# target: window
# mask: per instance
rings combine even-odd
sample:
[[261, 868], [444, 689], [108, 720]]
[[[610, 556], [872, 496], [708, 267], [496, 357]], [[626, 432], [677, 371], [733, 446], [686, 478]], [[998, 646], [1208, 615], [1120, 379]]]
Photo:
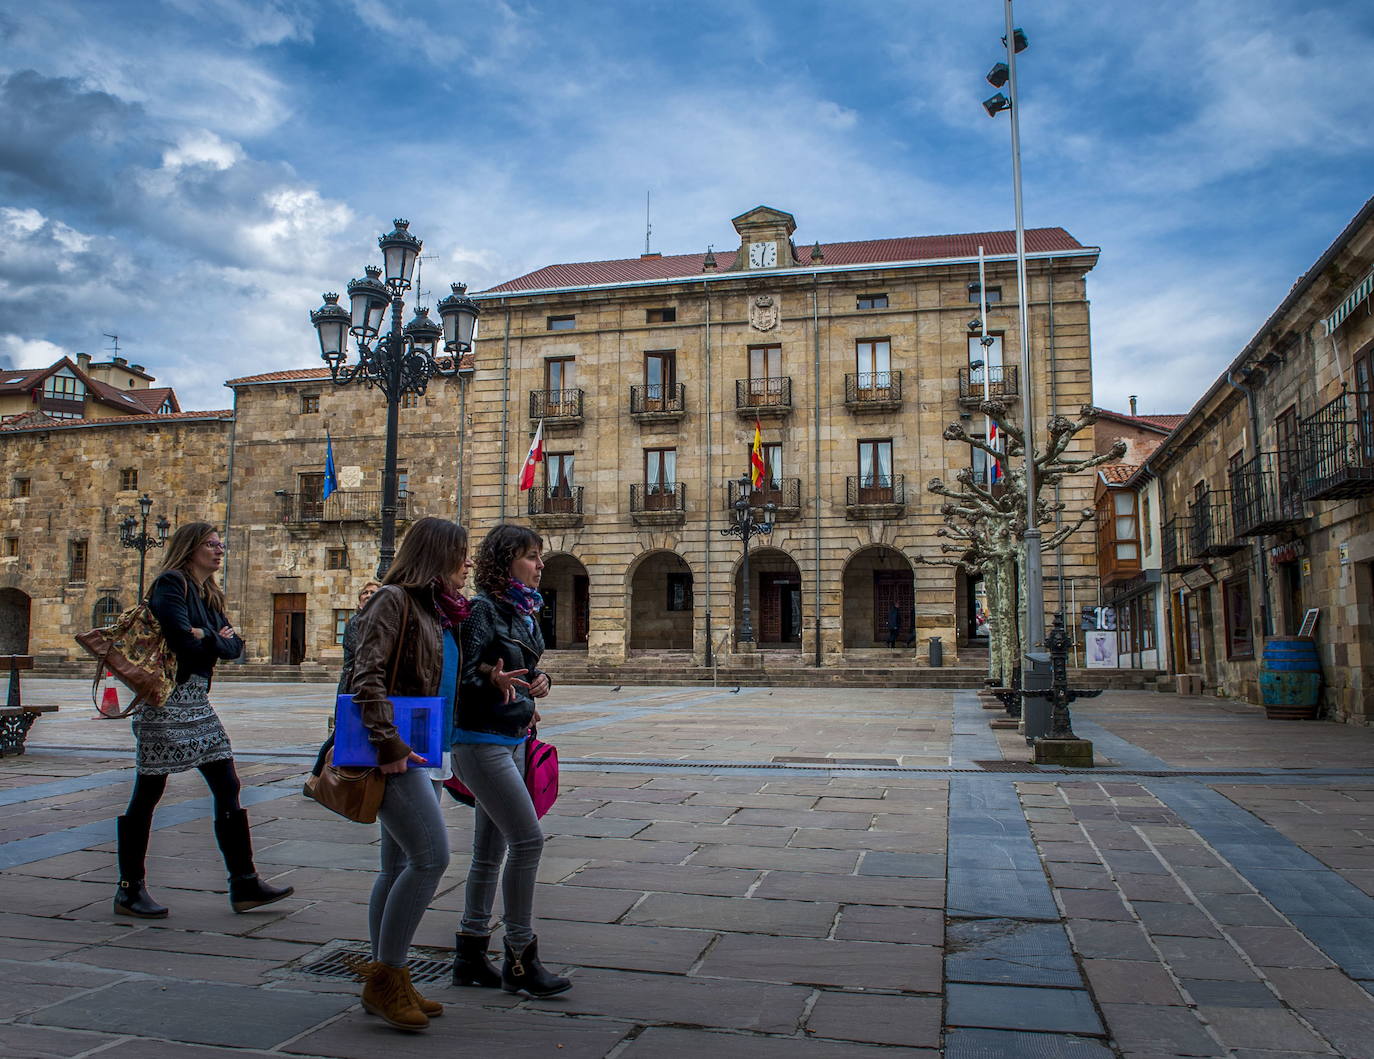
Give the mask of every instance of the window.
[[1228, 480], [1239, 470], [1244, 461], [1244, 450], [1240, 449], [1233, 453], [1228, 459]]
[[346, 609], [334, 609], [333, 613], [334, 619], [334, 645], [342, 645], [347, 625], [356, 611]]
[[768, 405], [780, 403], [784, 392], [781, 368], [781, 345], [776, 345], [750, 347], [748, 351], [749, 365], [748, 400], [751, 405]]
[[1153, 549], [1150, 500], [1148, 495], [1142, 494], [1140, 498], [1140, 507], [1141, 537], [1143, 544], [1143, 554], [1149, 554]]
[[68, 583], [85, 583], [87, 575], [88, 542], [84, 540], [70, 540], [69, 544]]
[[[1002, 299], [1002, 290], [1000, 286], [990, 286], [986, 287], [986, 303], [991, 304], [999, 303]], [[981, 288], [979, 283], [975, 282], [968, 285], [968, 299], [970, 303], [979, 304], [984, 300], [980, 297]]]
[[302, 521], [319, 520], [323, 517], [324, 497], [323, 493], [325, 477], [322, 471], [298, 474], [299, 510]]
[[1352, 373], [1354, 381], [1354, 411], [1356, 415], [1357, 433], [1362, 458], [1366, 461], [1374, 460], [1374, 373], [1371, 369], [1370, 354], [1355, 356], [1352, 365]]
[[549, 393], [549, 414], [561, 414], [554, 410], [559, 402], [566, 399], [562, 396], [566, 391], [571, 398], [571, 391], [576, 388], [576, 360], [573, 356], [545, 359], [545, 388]]
[[138, 489], [138, 472], [136, 468], [123, 468], [120, 472], [120, 485], [119, 487], [121, 491], [130, 491]]
[[676, 321], [676, 307], [665, 307], [663, 308], [651, 308], [646, 310], [646, 322], [651, 324], [656, 323], [671, 323]]
[[1298, 422], [1297, 409], [1295, 404], [1284, 410], [1276, 419], [1277, 455], [1279, 501], [1286, 506], [1293, 502], [1293, 498], [1300, 496], [1299, 484], [1296, 479], [1296, 472], [1299, 460]]
[[572, 330], [575, 326], [575, 315], [560, 315], [547, 317], [547, 330], [553, 331]]
[[969, 363], [972, 370], [971, 379], [974, 383], [981, 384], [983, 378], [980, 367], [984, 366], [991, 369], [990, 381], [995, 384], [1001, 380], [1000, 372], [1003, 362], [1003, 336], [999, 333], [989, 332], [986, 337], [991, 340], [987, 345], [983, 345], [982, 336], [972, 334], [968, 339], [968, 353]]
[[890, 340], [886, 338], [879, 339], [863, 339], [856, 341], [856, 371], [858, 375], [857, 386], [860, 391], [889, 389], [891, 385]]
[[300, 410], [301, 414], [311, 414], [319, 412], [319, 394], [303, 394], [300, 398]]
[[28, 477], [20, 478], [17, 477], [12, 480], [12, 497], [17, 498], [29, 497], [31, 494], [31, 481]]
[[663, 401], [673, 396], [672, 391], [676, 383], [676, 355], [674, 350], [656, 350], [644, 352], [644, 379], [646, 401]]
[[859, 310], [881, 309], [890, 307], [888, 297], [885, 293], [881, 294], [862, 294], [857, 296], [856, 303], [856, 308]]
[[891, 503], [893, 493], [892, 458], [892, 443], [890, 439], [862, 440], [858, 442], [858, 487], [857, 502], [861, 504]]
[[576, 511], [574, 488], [574, 454], [570, 452], [563, 453], [548, 453], [545, 457], [545, 512], [550, 513], [568, 513]]
[[644, 454], [645, 505], [647, 510], [660, 509], [671, 509], [675, 507], [676, 473], [676, 449], [645, 449]]
[[348, 550], [344, 547], [327, 547], [325, 557], [325, 570], [345, 570], [349, 568], [348, 557]]
[[92, 625], [96, 628], [112, 625], [122, 610], [119, 600], [110, 596], [104, 596], [97, 601], [93, 609]]
[[402, 469], [397, 469], [397, 493], [398, 499], [408, 496], [409, 491], [408, 482], [409, 481], [408, 470]]
[[15, 557], [19, 555], [19, 538], [16, 536], [8, 536], [4, 538], [3, 553], [5, 557]]
[[[762, 444], [762, 457], [764, 461], [764, 470], [762, 490], [775, 492], [781, 488], [783, 458], [781, 443], [768, 442]], [[744, 467], [751, 469], [751, 482], [752, 480], [752, 441], [746, 443], [744, 457]], [[758, 503], [764, 503], [770, 500], [776, 503], [778, 497], [763, 497]]]
[[158, 410], [158, 414], [171, 414], [176, 412], [170, 399], [164, 401]]
[[666, 609], [671, 612], [676, 611], [689, 611], [693, 609], [693, 579], [691, 573], [681, 572], [669, 572], [667, 576], [667, 602]]
[[1254, 650], [1249, 579], [1247, 574], [1223, 582], [1228, 658], [1235, 659], [1254, 658]]
[[44, 380], [43, 393], [44, 398], [50, 399], [74, 401], [83, 401], [87, 393], [85, 384], [67, 369], [62, 369]]
[[400, 402], [400, 407], [405, 408], [412, 408], [420, 406], [420, 396], [412, 392], [407, 392], [402, 395]]
[[1198, 664], [1201, 659], [1201, 634], [1197, 603], [1193, 592], [1184, 597], [1183, 601], [1186, 645], [1186, 659], [1189, 664]]
[[1112, 492], [1113, 535], [1115, 552], [1115, 558], [1119, 561], [1131, 561], [1139, 559], [1138, 529], [1135, 504], [1135, 494], [1129, 490], [1117, 489]]

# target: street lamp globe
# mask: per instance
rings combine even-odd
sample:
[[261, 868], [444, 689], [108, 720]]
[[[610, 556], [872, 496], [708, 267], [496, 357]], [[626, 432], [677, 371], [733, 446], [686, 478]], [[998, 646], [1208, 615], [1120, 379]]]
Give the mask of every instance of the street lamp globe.
[[170, 522], [164, 515], [159, 517], [156, 526], [158, 533], [159, 542], [165, 543], [170, 529]]
[[429, 318], [427, 307], [417, 307], [412, 319], [403, 329], [403, 333], [410, 338], [414, 347], [431, 358], [435, 355], [437, 344], [444, 334], [444, 329]]
[[343, 359], [351, 322], [350, 313], [338, 304], [338, 292], [323, 293], [324, 305], [311, 313], [311, 321], [317, 330], [323, 359], [329, 364], [336, 357]]
[[386, 309], [391, 301], [391, 294], [380, 280], [383, 271], [375, 266], [370, 265], [365, 268], [365, 277], [350, 281], [347, 288], [351, 306], [351, 322], [350, 331], [354, 336], [365, 339], [377, 336], [380, 332], [381, 323]]
[[378, 244], [383, 253], [386, 284], [397, 292], [410, 289], [413, 271], [422, 247], [422, 242], [408, 231], [408, 220], [396, 218], [394, 231], [379, 238]]
[[476, 325], [480, 310], [476, 303], [466, 295], [466, 284], [454, 283], [450, 285], [452, 293], [439, 302], [437, 308], [443, 322], [444, 346], [446, 351], [456, 353], [466, 352], [471, 349]]
[[146, 493], [138, 498], [138, 503], [141, 509], [142, 517], [146, 520], [150, 512], [153, 502], [152, 498]]

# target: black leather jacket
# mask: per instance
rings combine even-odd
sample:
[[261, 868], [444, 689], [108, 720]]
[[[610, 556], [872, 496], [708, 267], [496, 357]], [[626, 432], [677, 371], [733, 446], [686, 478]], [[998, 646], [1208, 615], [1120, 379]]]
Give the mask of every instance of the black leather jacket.
[[[160, 574], [151, 587], [148, 598], [150, 608], [159, 621], [165, 639], [177, 657], [177, 685], [183, 684], [192, 676], [201, 676], [210, 682], [217, 661], [238, 658], [243, 652], [244, 642], [237, 634], [228, 638], [220, 636], [218, 630], [230, 624], [224, 615], [210, 607], [183, 571], [173, 570]], [[197, 639], [192, 631], [195, 627], [203, 631], [203, 638]]]
[[467, 730], [510, 736], [525, 736], [532, 721], [535, 705], [528, 689], [517, 686], [515, 701], [505, 704], [501, 692], [490, 681], [487, 669], [499, 660], [507, 672], [522, 668], [529, 671], [519, 679], [532, 682], [542, 672], [536, 668], [544, 649], [542, 634], [536, 619], [532, 633], [522, 616], [508, 603], [482, 593], [473, 598], [470, 615], [461, 623], [462, 660], [457, 708], [457, 727]]

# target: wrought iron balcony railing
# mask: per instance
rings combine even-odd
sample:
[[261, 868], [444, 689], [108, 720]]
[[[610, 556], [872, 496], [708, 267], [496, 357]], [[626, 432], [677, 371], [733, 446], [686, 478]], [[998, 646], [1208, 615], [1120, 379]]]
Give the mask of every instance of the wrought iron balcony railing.
[[[801, 504], [800, 478], [783, 478], [771, 481], [765, 481], [762, 487], [756, 490], [750, 489], [748, 496], [750, 507], [761, 510], [766, 504], [772, 503], [777, 510], [776, 518], [783, 521], [794, 519], [799, 515]], [[731, 511], [740, 493], [740, 482], [732, 480], [727, 483], [726, 508]]]
[[649, 484], [631, 483], [630, 488], [630, 510], [632, 514], [685, 512], [685, 487], [683, 483], [675, 483]]
[[583, 513], [584, 487], [576, 486], [555, 485], [542, 487], [536, 486], [528, 491], [527, 508], [528, 514], [532, 516], [549, 515], [579, 515]]
[[1190, 524], [1187, 516], [1176, 516], [1164, 523], [1161, 529], [1161, 570], [1166, 573], [1181, 573], [1194, 569], [1200, 565], [1198, 558], [1192, 554]]
[[792, 407], [791, 377], [774, 377], [770, 378], [753, 378], [736, 380], [736, 410], [742, 415], [784, 415], [790, 412]]
[[905, 505], [904, 476], [900, 474], [871, 474], [869, 475], [849, 476], [846, 480], [846, 505], [850, 507], [873, 505]]
[[1265, 535], [1305, 521], [1304, 503], [1300, 486], [1299, 455], [1295, 452], [1271, 452], [1261, 453], [1232, 472], [1230, 478], [1234, 533], [1241, 537]]
[[1303, 465], [1301, 469], [1303, 499], [1309, 500], [1341, 500], [1374, 493], [1374, 393], [1360, 391], [1342, 393], [1301, 423]]
[[583, 390], [578, 387], [568, 389], [531, 391], [529, 396], [530, 404], [530, 417], [531, 421], [548, 420], [580, 421], [583, 416]]
[[995, 365], [979, 369], [961, 368], [958, 373], [960, 403], [972, 405], [985, 399], [985, 378], [986, 382], [986, 398], [994, 400], [1018, 397], [1018, 368], [1014, 365]]
[[685, 383], [670, 384], [653, 384], [631, 385], [630, 390], [630, 412], [634, 415], [659, 415], [680, 414], [685, 413]]
[[890, 410], [900, 406], [902, 399], [902, 373], [899, 369], [890, 371], [850, 373], [845, 375], [845, 402], [853, 410]]
[[[314, 494], [289, 493], [283, 492], [276, 494], [279, 504], [278, 519], [282, 524], [299, 523], [330, 523], [379, 521], [381, 517], [382, 491], [347, 491], [335, 490], [325, 500]], [[402, 520], [408, 517], [408, 493], [400, 492], [397, 503], [397, 517]]]
[[1247, 544], [1235, 535], [1232, 528], [1232, 504], [1229, 492], [1224, 490], [1209, 490], [1189, 506], [1189, 542], [1191, 554], [1200, 558], [1225, 556], [1243, 549]]

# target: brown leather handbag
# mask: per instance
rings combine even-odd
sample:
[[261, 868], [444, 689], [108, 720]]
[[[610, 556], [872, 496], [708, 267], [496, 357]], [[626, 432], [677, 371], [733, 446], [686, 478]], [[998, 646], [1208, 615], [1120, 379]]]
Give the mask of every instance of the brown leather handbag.
[[97, 688], [106, 670], [135, 694], [127, 709], [117, 713], [100, 712], [100, 716], [113, 718], [127, 716], [145, 704], [160, 707], [174, 688], [177, 669], [177, 658], [164, 637], [161, 625], [145, 599], [122, 613], [111, 625], [94, 629], [76, 636], [75, 641], [99, 662], [92, 688], [92, 698], [98, 709]]
[[[303, 793], [332, 811], [352, 821], [367, 824], [375, 823], [386, 789], [386, 775], [376, 768], [337, 766], [333, 764], [333, 750], [331, 746], [324, 759], [323, 767], [319, 774], [309, 776], [305, 781]], [[402, 643], [406, 636], [410, 610], [410, 594], [403, 588], [404, 606], [391, 661], [387, 693], [391, 696], [396, 682]]]

